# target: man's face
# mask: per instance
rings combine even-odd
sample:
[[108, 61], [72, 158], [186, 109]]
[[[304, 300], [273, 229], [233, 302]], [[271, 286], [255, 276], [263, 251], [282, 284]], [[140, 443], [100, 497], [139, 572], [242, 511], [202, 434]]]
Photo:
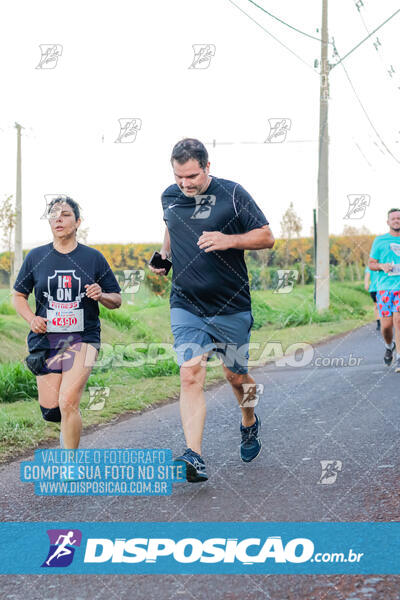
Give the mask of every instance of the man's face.
[[391, 230], [398, 232], [400, 231], [400, 211], [397, 211], [390, 213], [388, 219], [388, 224]]
[[208, 186], [209, 182], [208, 176], [210, 163], [208, 162], [204, 170], [201, 168], [198, 161], [190, 158], [186, 163], [181, 164], [174, 160], [172, 164], [174, 173], [175, 181], [186, 197], [193, 197], [203, 193]]

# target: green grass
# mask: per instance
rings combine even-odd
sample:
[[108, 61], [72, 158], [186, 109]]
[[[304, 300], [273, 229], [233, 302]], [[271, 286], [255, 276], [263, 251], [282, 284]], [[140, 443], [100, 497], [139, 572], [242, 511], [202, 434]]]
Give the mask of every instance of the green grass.
[[0, 314], [5, 315], [15, 315], [16, 313], [15, 309], [14, 308], [10, 302], [6, 301], [2, 301], [0, 304]]
[[131, 318], [123, 309], [117, 310], [107, 310], [104, 306], [99, 305], [100, 318], [112, 324], [119, 329], [131, 329], [133, 326], [133, 322]]
[[258, 329], [266, 323], [274, 324], [281, 328], [296, 327], [313, 323], [325, 323], [348, 319], [364, 318], [371, 304], [368, 294], [361, 287], [348, 284], [331, 283], [330, 308], [322, 313], [316, 311], [313, 302], [314, 287], [310, 285], [296, 288], [290, 294], [279, 294], [272, 291], [259, 291], [252, 294], [252, 308], [254, 319], [254, 329]]
[[26, 340], [29, 329], [27, 324], [23, 319], [16, 315], [2, 315], [0, 318], [1, 323], [0, 332], [0, 364], [6, 363], [12, 361], [22, 361], [27, 354], [27, 347]]
[[[84, 426], [105, 423], [124, 413], [134, 412], [167, 398], [176, 398], [179, 393], [179, 370], [174, 357], [159, 347], [158, 343], [171, 344], [173, 340], [170, 328], [169, 307], [168, 300], [152, 297], [146, 305], [125, 303], [119, 311], [109, 311], [101, 307], [103, 349], [99, 357], [104, 364], [94, 368], [87, 384], [81, 403]], [[262, 356], [262, 364], [274, 357], [264, 357], [262, 350], [269, 341], [281, 343], [283, 353], [292, 343], [303, 342], [313, 344], [325, 338], [351, 330], [373, 319], [372, 301], [361, 285], [332, 283], [331, 288], [331, 307], [323, 314], [316, 313], [313, 306], [313, 286], [297, 287], [289, 294], [276, 294], [272, 291], [257, 291], [252, 294], [254, 324], [251, 341], [259, 344], [260, 348], [250, 350], [250, 360], [257, 361]], [[35, 379], [22, 363], [27, 353], [26, 346], [27, 324], [17, 316], [5, 297], [0, 308], [0, 460], [57, 437], [59, 429], [57, 425], [44, 422], [37, 405]], [[89, 397], [88, 387], [110, 387], [110, 395], [101, 411], [87, 409]], [[207, 373], [207, 383], [213, 383], [223, 378], [222, 369], [210, 363]], [[145, 348], [133, 348], [132, 343], [148, 344]]]
[[37, 397], [36, 377], [28, 370], [24, 364], [20, 363], [4, 363], [0, 369], [0, 403], [7, 403], [22, 399], [31, 399]]

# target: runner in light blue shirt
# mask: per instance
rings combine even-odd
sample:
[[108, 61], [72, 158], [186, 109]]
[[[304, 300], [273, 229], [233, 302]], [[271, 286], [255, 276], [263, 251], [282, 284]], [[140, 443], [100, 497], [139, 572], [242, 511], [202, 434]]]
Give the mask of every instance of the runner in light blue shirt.
[[364, 286], [367, 292], [368, 290], [374, 303], [374, 313], [376, 321], [376, 330], [380, 330], [380, 323], [379, 314], [377, 306], [377, 301], [376, 297], [377, 293], [377, 280], [379, 275], [378, 271], [373, 271], [367, 266], [365, 267]]
[[[372, 245], [368, 267], [372, 270], [378, 272], [378, 276], [376, 284], [377, 290], [377, 305], [381, 321], [381, 327], [386, 349], [383, 361], [388, 365], [392, 364], [394, 350], [397, 345], [396, 367], [394, 371], [400, 373], [400, 208], [393, 208], [389, 210], [387, 223], [389, 227], [389, 233], [376, 237]], [[395, 334], [395, 341], [393, 341], [393, 326]]]

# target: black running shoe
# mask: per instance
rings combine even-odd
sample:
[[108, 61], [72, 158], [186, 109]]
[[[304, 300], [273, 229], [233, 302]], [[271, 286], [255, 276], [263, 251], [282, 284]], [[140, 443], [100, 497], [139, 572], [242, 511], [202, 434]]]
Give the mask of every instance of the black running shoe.
[[393, 353], [396, 346], [395, 347], [395, 343], [393, 343], [393, 345], [392, 349], [387, 349], [385, 350], [384, 359], [385, 364], [389, 366], [390, 365], [391, 365], [393, 358]]
[[186, 478], [188, 482], [199, 482], [206, 481], [208, 478], [204, 461], [200, 455], [189, 448], [185, 450], [184, 454], [174, 459], [174, 462], [184, 462], [186, 466]]
[[396, 373], [400, 373], [400, 357], [397, 357], [396, 361], [395, 362], [395, 371]]

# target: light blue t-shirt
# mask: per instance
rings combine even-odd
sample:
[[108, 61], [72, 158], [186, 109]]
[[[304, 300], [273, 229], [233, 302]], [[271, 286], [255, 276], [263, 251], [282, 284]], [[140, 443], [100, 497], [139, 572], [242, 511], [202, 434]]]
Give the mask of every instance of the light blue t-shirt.
[[383, 271], [378, 271], [378, 276], [376, 284], [377, 291], [386, 290], [400, 290], [400, 236], [393, 236], [389, 233], [376, 237], [372, 246], [370, 256], [375, 259], [380, 263], [390, 263], [395, 264], [396, 274], [387, 274]]
[[370, 285], [368, 290], [369, 292], [373, 292], [377, 291], [377, 282], [379, 274], [379, 271], [373, 271], [367, 266], [365, 269], [365, 273], [369, 273], [370, 277]]

